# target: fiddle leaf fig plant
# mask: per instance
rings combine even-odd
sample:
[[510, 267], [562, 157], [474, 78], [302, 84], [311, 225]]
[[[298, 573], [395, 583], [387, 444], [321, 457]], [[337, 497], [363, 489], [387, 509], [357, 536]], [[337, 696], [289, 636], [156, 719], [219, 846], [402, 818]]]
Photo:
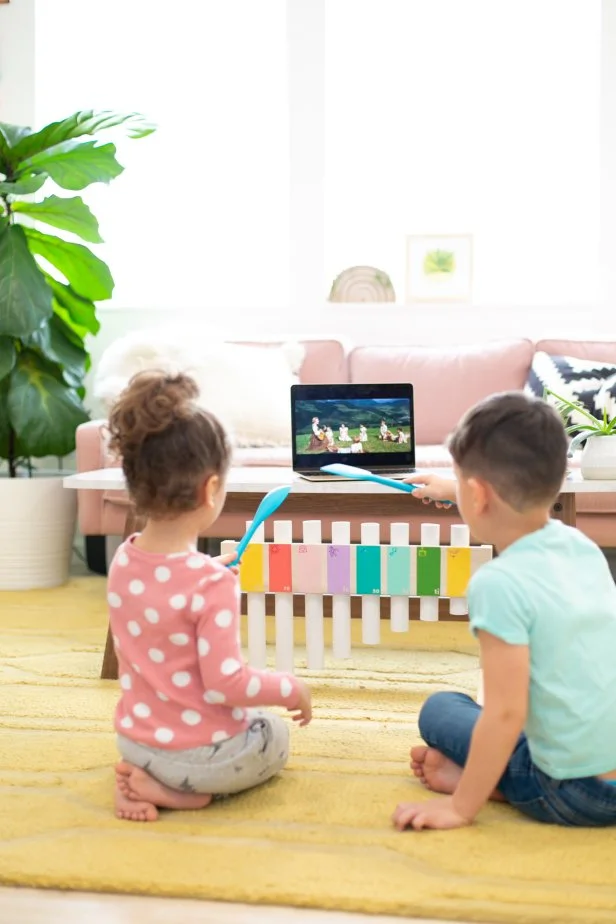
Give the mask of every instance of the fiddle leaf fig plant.
[[[556, 408], [563, 420], [567, 434], [574, 437], [570, 442], [569, 452], [570, 457], [587, 439], [602, 436], [616, 436], [616, 416], [610, 418], [607, 410], [604, 406], [601, 417], [597, 417], [588, 411], [580, 401], [569, 400], [546, 388], [544, 392], [544, 400], [553, 397]], [[577, 423], [568, 423], [573, 413], [580, 414], [584, 421]]]
[[[97, 218], [79, 195], [58, 195], [63, 191], [78, 192], [97, 182], [110, 182], [122, 172], [114, 142], [100, 143], [99, 134], [118, 127], [135, 140], [151, 134], [155, 128], [138, 115], [103, 111], [81, 111], [37, 130], [0, 122], [0, 460], [6, 460], [10, 477], [15, 477], [24, 469], [31, 471], [31, 459], [50, 455], [62, 457], [75, 449], [75, 428], [89, 418], [84, 405], [84, 378], [91, 364], [86, 339], [100, 330], [95, 303], [111, 298], [114, 282], [108, 266], [85, 245], [102, 243]], [[55, 186], [48, 196], [42, 193], [46, 184]], [[59, 234], [41, 230], [40, 224], [55, 229]]]

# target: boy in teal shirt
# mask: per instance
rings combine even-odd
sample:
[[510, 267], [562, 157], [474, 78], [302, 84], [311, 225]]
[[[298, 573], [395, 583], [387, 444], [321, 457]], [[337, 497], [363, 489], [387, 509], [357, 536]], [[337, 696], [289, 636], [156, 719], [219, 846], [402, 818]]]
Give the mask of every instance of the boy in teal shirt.
[[471, 630], [479, 639], [484, 677], [484, 708], [464, 694], [441, 692], [429, 698], [420, 712], [419, 729], [425, 745], [411, 748], [411, 768], [425, 787], [448, 798], [398, 805], [393, 817], [397, 828], [453, 828], [470, 824], [488, 799], [509, 802], [530, 817], [543, 822], [573, 826], [616, 826], [616, 587], [601, 549], [577, 530], [550, 519], [550, 511], [566, 474], [567, 439], [560, 417], [544, 402], [517, 392], [492, 396], [469, 411], [449, 440], [457, 483], [427, 475], [417, 495], [437, 501], [455, 500], [475, 539], [494, 545], [499, 555], [472, 578], [468, 593]]

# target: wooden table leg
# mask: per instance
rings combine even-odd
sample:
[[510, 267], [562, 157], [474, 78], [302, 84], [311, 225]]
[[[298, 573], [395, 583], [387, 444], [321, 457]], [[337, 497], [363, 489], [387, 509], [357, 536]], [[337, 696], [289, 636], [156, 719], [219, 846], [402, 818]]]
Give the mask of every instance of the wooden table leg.
[[[101, 670], [101, 679], [105, 679], [118, 680], [118, 663], [113, 640], [110, 628], [108, 626], [105, 648]], [[123, 539], [125, 539], [143, 527], [143, 519], [137, 516], [136, 511], [132, 505], [128, 507], [124, 531]]]
[[560, 494], [552, 509], [552, 517], [561, 521], [566, 525], [574, 527], [577, 525], [576, 508], [576, 494], [572, 492], [570, 493], [564, 493]]

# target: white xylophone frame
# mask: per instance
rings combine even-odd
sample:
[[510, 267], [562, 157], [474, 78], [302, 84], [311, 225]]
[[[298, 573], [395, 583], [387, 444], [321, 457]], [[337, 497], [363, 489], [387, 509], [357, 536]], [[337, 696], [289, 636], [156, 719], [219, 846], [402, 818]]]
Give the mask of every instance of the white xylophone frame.
[[[295, 659], [293, 595], [300, 593], [305, 597], [306, 666], [313, 671], [323, 669], [325, 657], [323, 593], [311, 593], [292, 587], [290, 592], [274, 592], [276, 670], [293, 672]], [[410, 547], [412, 556], [417, 554], [415, 550], [428, 547], [439, 547], [443, 549], [470, 548], [469, 529], [464, 525], [451, 525], [450, 546], [441, 546], [440, 524], [421, 524], [420, 545], [410, 545], [409, 523], [391, 523], [389, 544], [380, 544], [380, 523], [362, 523], [360, 546], [379, 546], [383, 551], [395, 546]], [[248, 660], [254, 667], [265, 668], [267, 659], [266, 642], [266, 593], [271, 593], [265, 576], [263, 591], [258, 593], [241, 587], [242, 571], [240, 567], [240, 587], [247, 595], [248, 639]], [[351, 658], [351, 596], [358, 596], [351, 587], [348, 593], [329, 594], [332, 598], [332, 652], [335, 659]], [[447, 596], [422, 596], [412, 593], [407, 596], [390, 596], [390, 623], [392, 632], [403, 633], [410, 629], [409, 598], [420, 596], [420, 620], [438, 621], [439, 598]], [[381, 624], [380, 599], [388, 594], [362, 594], [362, 644], [379, 645]], [[303, 521], [303, 543], [292, 543], [292, 521], [273, 521], [274, 544], [322, 545], [321, 520]], [[350, 522], [333, 522], [331, 546], [347, 546], [353, 550], [350, 538]], [[492, 546], [473, 546], [472, 573], [492, 558]], [[458, 616], [468, 615], [466, 596], [450, 598], [450, 614]], [[447, 555], [441, 554], [441, 591], [447, 587]], [[250, 544], [266, 546], [263, 525], [256, 532]], [[234, 540], [224, 540], [221, 550], [223, 554], [232, 552], [237, 544]]]

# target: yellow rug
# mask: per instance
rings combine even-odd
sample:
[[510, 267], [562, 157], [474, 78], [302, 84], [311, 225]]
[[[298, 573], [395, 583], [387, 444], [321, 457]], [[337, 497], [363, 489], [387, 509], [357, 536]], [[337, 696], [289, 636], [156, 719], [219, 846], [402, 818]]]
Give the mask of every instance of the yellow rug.
[[190, 897], [491, 922], [613, 922], [616, 917], [616, 832], [543, 828], [503, 806], [488, 806], [476, 827], [453, 832], [395, 833], [388, 820], [396, 801], [425, 796], [406, 771], [408, 747], [417, 739], [416, 718], [419, 705], [428, 692], [442, 688], [476, 689], [477, 668], [473, 645], [465, 624], [414, 624], [408, 637], [384, 635], [385, 648], [359, 652], [351, 667], [331, 663], [325, 673], [312, 678], [317, 713], [309, 729], [293, 729], [292, 759], [283, 776], [262, 788], [199, 812], [163, 814], [158, 824], [140, 826], [115, 820], [112, 810], [112, 766], [116, 756], [110, 722], [116, 696], [115, 684], [98, 680], [105, 626], [104, 583], [99, 578], [81, 578], [56, 591], [0, 594], [0, 880], [2, 884]]

